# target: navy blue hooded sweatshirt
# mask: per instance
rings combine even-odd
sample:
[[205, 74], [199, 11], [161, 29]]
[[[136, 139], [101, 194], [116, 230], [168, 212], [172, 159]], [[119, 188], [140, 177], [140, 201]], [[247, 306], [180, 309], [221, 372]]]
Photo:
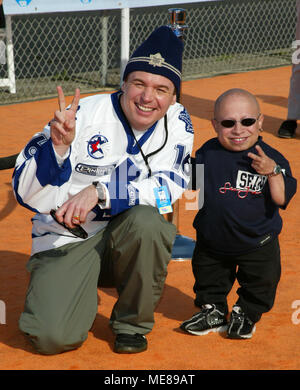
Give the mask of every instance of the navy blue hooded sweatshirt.
[[[197, 150], [192, 162], [194, 176], [200, 173], [202, 169], [197, 169], [198, 164], [204, 164], [204, 205], [197, 213], [193, 225], [197, 233], [197, 239], [213, 252], [223, 254], [242, 254], [258, 248], [270, 242], [278, 236], [282, 229], [282, 221], [279, 211], [279, 207], [272, 201], [267, 177], [259, 174], [251, 167], [252, 160], [247, 156], [249, 152], [257, 154], [255, 146], [260, 145], [266, 155], [272, 159], [284, 169], [285, 194], [286, 200], [285, 205], [280, 208], [284, 210], [296, 191], [297, 181], [292, 176], [291, 170], [288, 162], [283, 155], [262, 141], [260, 136], [257, 143], [252, 147], [244, 151], [236, 152], [225, 149], [216, 138], [207, 141], [201, 148]], [[193, 183], [202, 181], [193, 177]]]

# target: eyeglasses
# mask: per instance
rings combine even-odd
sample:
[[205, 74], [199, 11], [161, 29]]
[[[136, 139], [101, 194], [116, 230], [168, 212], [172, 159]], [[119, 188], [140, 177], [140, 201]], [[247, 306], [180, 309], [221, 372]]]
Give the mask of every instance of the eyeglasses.
[[232, 120], [225, 120], [219, 121], [216, 119], [215, 118], [216, 122], [220, 123], [223, 127], [227, 128], [231, 128], [234, 127], [237, 122], [242, 124], [242, 126], [249, 127], [253, 125], [254, 125], [259, 118], [261, 114], [259, 114], [257, 118], [245, 118], [240, 121]]
[[52, 209], [51, 208], [50, 214], [55, 221], [60, 225], [62, 226], [75, 236], [81, 238], [86, 239], [88, 236], [87, 232], [79, 225], [74, 228], [71, 228], [69, 227], [65, 224], [58, 221], [55, 214], [56, 214], [56, 210]]

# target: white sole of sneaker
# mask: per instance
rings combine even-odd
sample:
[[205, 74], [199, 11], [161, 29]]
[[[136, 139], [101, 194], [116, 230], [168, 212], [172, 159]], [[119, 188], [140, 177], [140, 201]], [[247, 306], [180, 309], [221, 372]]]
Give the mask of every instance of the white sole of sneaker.
[[206, 331], [196, 331], [185, 329], [185, 331], [191, 334], [197, 335], [200, 336], [206, 335], [212, 332], [217, 333], [222, 333], [227, 331], [228, 325], [223, 325], [225, 326], [222, 326], [205, 330]]
[[229, 337], [227, 338], [236, 339], [251, 339], [256, 330], [256, 326], [254, 324], [254, 326], [251, 333], [244, 335], [235, 334], [231, 335], [226, 335]]

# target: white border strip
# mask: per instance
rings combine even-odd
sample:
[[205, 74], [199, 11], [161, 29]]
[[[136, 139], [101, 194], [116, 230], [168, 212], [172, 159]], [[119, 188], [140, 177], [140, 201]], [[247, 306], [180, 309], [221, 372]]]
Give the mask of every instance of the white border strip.
[[144, 1], [138, 0], [63, 0], [65, 1], [57, 0], [3, 0], [3, 7], [5, 15], [31, 14], [44, 13], [69, 12], [86, 11], [112, 9], [137, 8], [166, 5], [175, 6], [179, 4], [198, 3], [210, 1], [225, 1], [223, 0], [142, 0]]

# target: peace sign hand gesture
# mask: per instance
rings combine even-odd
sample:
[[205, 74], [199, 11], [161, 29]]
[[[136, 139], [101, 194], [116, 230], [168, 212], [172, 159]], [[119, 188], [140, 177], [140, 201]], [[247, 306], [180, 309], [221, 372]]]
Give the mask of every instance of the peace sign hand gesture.
[[52, 142], [56, 151], [59, 155], [63, 156], [73, 141], [75, 136], [75, 132], [76, 122], [75, 118], [79, 103], [80, 97], [80, 91], [77, 87], [70, 107], [67, 111], [66, 108], [65, 97], [61, 86], [57, 87], [58, 98], [59, 110], [55, 111], [54, 118], [51, 122], [50, 126], [51, 136]]
[[262, 148], [258, 145], [256, 145], [256, 149], [258, 153], [259, 154], [249, 153], [248, 152], [248, 156], [253, 160], [251, 165], [256, 171], [258, 173], [262, 175], [265, 175], [273, 172], [273, 170], [276, 164], [275, 161], [268, 157], [264, 152]]
[[[253, 160], [251, 165], [256, 171], [258, 173], [262, 175], [267, 175], [270, 173], [272, 173], [276, 164], [275, 161], [268, 157], [264, 152], [262, 148], [258, 145], [256, 145], [256, 149], [258, 154], [252, 153], [248, 153], [248, 157], [249, 157]], [[286, 201], [285, 194], [285, 183], [282, 174], [274, 176], [268, 176], [268, 183], [269, 185], [272, 201], [279, 206], [284, 206]]]

